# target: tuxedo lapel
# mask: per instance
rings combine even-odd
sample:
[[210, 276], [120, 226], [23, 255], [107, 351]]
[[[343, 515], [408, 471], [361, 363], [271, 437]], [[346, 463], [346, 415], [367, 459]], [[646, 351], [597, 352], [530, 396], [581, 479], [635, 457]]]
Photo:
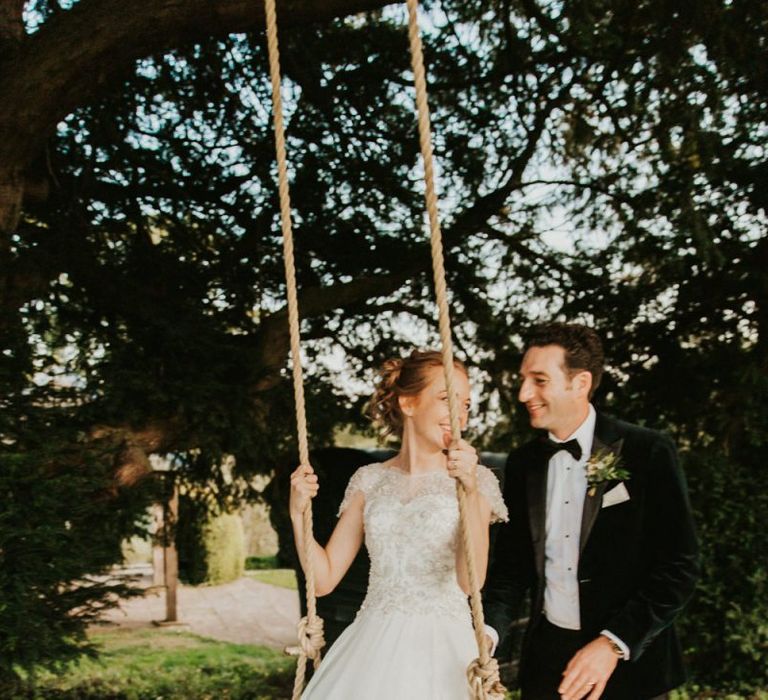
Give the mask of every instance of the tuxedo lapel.
[[546, 501], [548, 466], [549, 456], [543, 449], [537, 451], [528, 472], [527, 485], [527, 495], [529, 523], [535, 559], [536, 571], [543, 581], [545, 554], [546, 526]]
[[[579, 552], [581, 556], [601, 508], [603, 495], [611, 482], [603, 481], [596, 485], [592, 494], [592, 488], [588, 488], [584, 503], [581, 526]], [[599, 453], [612, 452], [619, 455], [623, 441], [618, 435], [612, 421], [606, 417], [598, 413], [590, 458]]]

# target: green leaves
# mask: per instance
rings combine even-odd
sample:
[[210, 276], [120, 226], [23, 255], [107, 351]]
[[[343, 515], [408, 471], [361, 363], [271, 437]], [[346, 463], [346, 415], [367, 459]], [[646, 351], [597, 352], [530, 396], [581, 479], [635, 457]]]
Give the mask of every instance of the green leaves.
[[100, 610], [117, 604], [115, 596], [131, 595], [126, 581], [113, 578], [108, 569], [121, 559], [120, 547], [123, 537], [140, 531], [140, 517], [147, 506], [149, 493], [145, 487], [127, 493], [115, 492], [110, 460], [85, 450], [76, 455], [66, 446], [72, 444], [74, 438], [61, 419], [59, 424], [30, 439], [24, 431], [17, 433], [17, 441], [12, 447], [6, 444], [0, 450], [0, 637], [0, 691], [19, 683], [18, 669], [30, 670], [34, 667], [51, 667], [93, 649], [85, 637], [85, 628], [97, 619]]
[[[766, 249], [766, 45], [767, 4], [710, 0], [687, 6], [655, 0], [563, 3], [525, 0], [492, 3], [449, 0], [428, 9], [423, 24], [445, 247], [457, 346], [473, 362], [481, 413], [473, 423], [483, 447], [503, 450], [527, 437], [514, 386], [522, 330], [538, 319], [564, 318], [592, 322], [605, 338], [610, 367], [597, 401], [626, 418], [669, 430], [684, 448], [701, 447], [739, 473], [745, 490], [757, 488], [768, 431], [766, 399], [768, 267]], [[44, 444], [82, 451], [94, 425], [139, 432], [151, 425], [164, 453], [174, 454], [186, 479], [240, 496], [250, 475], [272, 471], [294, 444], [293, 402], [287, 371], [282, 266], [264, 37], [238, 34], [141, 60], [99, 103], [84, 106], [60, 125], [45, 166], [54, 184], [49, 201], [27, 204], [9, 255], [11, 300], [0, 312], [4, 330], [0, 369], [0, 436], [26, 461]], [[304, 296], [304, 347], [311, 438], [316, 446], [329, 443], [338, 424], [361, 424], [360, 407], [376, 365], [386, 356], [437, 341], [405, 26], [396, 9], [281, 32], [299, 286]], [[762, 517], [761, 504], [724, 489], [721, 501], [707, 497], [713, 475], [694, 458], [689, 465], [694, 503], [705, 522], [717, 522], [739, 502], [739, 516]], [[752, 624], [745, 602], [756, 588], [716, 584], [700, 612], [701, 630]], [[732, 581], [747, 559], [736, 530], [723, 522], [707, 552], [712, 580]], [[736, 677], [740, 641], [696, 662], [707, 679]], [[220, 472], [224, 457], [234, 457], [239, 480], [228, 484]], [[348, 281], [365, 291], [336, 293]], [[729, 594], [737, 606], [724, 617]], [[715, 549], [743, 552], [731, 559]]]

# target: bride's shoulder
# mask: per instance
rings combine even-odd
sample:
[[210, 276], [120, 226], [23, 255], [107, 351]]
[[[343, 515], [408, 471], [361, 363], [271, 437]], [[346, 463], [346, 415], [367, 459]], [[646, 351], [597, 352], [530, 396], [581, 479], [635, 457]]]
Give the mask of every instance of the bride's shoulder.
[[500, 492], [500, 486], [499, 481], [495, 473], [488, 467], [478, 463], [477, 472], [478, 483], [480, 490], [486, 493], [492, 492], [490, 493]]
[[362, 493], [364, 498], [367, 500], [367, 496], [372, 490], [381, 478], [384, 468], [380, 463], [372, 463], [360, 467], [353, 473], [348, 482], [342, 502], [339, 509], [338, 514], [341, 515], [358, 492]]
[[386, 469], [385, 464], [378, 462], [374, 462], [360, 467], [351, 475], [349, 482], [350, 486], [354, 485], [363, 490], [373, 482], [379, 479], [385, 473]]
[[491, 522], [504, 521], [508, 521], [508, 512], [503, 500], [499, 481], [497, 477], [491, 469], [483, 465], [478, 465], [478, 488], [480, 492], [486, 499], [491, 507]]
[[387, 465], [383, 462], [373, 462], [362, 466], [357, 469], [354, 474], [371, 474], [382, 473], [387, 470]]
[[492, 469], [482, 464], [478, 464], [477, 469], [478, 478], [484, 482], [492, 484], [498, 484], [499, 482], [498, 478]]

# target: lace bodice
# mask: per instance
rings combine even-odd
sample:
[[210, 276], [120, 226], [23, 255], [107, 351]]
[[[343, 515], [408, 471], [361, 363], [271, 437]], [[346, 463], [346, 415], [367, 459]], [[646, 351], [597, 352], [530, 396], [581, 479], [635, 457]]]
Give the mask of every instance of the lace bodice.
[[[343, 512], [354, 494], [360, 490], [365, 498], [364, 515], [365, 539], [371, 563], [368, 590], [360, 612], [370, 610], [399, 611], [409, 614], [434, 613], [464, 617], [469, 615], [466, 597], [458, 584], [456, 574], [456, 553], [459, 542], [459, 518], [455, 480], [442, 470], [413, 475], [396, 468], [376, 463], [359, 468], [350, 479], [339, 513]], [[492, 521], [507, 520], [507, 513], [496, 477], [488, 468], [481, 465], [478, 469], [479, 491], [491, 506]]]

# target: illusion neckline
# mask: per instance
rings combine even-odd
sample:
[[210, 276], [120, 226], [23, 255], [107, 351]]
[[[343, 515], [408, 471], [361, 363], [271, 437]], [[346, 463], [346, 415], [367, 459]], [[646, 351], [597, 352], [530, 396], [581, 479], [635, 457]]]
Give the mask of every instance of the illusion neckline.
[[412, 478], [418, 478], [436, 474], [443, 474], [448, 475], [447, 469], [443, 468], [436, 468], [422, 472], [414, 473], [393, 465], [385, 465], [381, 462], [381, 466], [384, 470], [393, 471], [400, 474], [400, 475]]

